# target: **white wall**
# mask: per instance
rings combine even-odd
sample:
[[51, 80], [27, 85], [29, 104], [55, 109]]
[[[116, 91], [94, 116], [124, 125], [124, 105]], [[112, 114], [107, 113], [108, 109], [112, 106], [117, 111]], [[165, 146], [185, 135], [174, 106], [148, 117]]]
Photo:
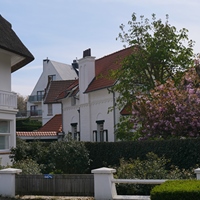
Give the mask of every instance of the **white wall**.
[[61, 114], [62, 110], [61, 108], [61, 104], [59, 103], [55, 104], [53, 104], [52, 107], [52, 115], [48, 115], [48, 104], [42, 104], [42, 111], [43, 109], [42, 116], [42, 123], [43, 125], [47, 123], [53, 116], [57, 114]]
[[[103, 89], [101, 90], [95, 91], [88, 94], [89, 96], [89, 103], [82, 104], [74, 106], [71, 106], [71, 100], [67, 98], [62, 100], [63, 104], [63, 129], [65, 133], [67, 133], [72, 130], [71, 129], [71, 123], [78, 123], [78, 132], [79, 130], [79, 124], [81, 127], [81, 140], [84, 141], [93, 141], [93, 131], [97, 129], [97, 125], [96, 121], [100, 120], [104, 120], [104, 129], [109, 131], [108, 132], [108, 141], [114, 141], [114, 120], [113, 111], [108, 113], [108, 108], [112, 106], [113, 106], [113, 95], [112, 93], [108, 94], [108, 90], [107, 89]], [[78, 109], [80, 109], [80, 125], [79, 122], [79, 116]], [[118, 113], [120, 112], [116, 112], [116, 116]]]

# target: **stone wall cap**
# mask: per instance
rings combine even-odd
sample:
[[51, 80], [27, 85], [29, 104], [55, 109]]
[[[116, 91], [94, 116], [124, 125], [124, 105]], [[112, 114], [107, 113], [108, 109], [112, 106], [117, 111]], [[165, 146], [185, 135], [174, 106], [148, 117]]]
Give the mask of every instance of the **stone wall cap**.
[[95, 169], [91, 171], [92, 173], [97, 174], [109, 174], [114, 173], [117, 171], [115, 169], [111, 168], [102, 167], [102, 168]]
[[17, 174], [23, 171], [21, 169], [11, 168], [8, 168], [0, 170], [0, 174]]

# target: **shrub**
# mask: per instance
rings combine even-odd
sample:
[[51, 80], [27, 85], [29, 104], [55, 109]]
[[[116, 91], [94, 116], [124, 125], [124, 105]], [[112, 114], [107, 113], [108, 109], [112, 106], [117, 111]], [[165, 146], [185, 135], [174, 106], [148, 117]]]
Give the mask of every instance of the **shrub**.
[[199, 190], [200, 186], [200, 181], [198, 180], [176, 180], [174, 181], [168, 181], [160, 185], [153, 188], [150, 194], [151, 198], [151, 200], [192, 200], [196, 200], [200, 199], [200, 194]]
[[49, 149], [47, 156], [49, 160], [47, 167], [48, 172], [59, 173], [67, 173], [65, 174], [79, 173], [81, 174], [87, 172], [90, 162], [89, 157], [89, 153], [85, 147], [84, 143], [80, 142], [72, 141], [67, 142], [64, 141], [60, 142], [54, 142], [50, 144]]
[[31, 159], [26, 159], [24, 160], [18, 161], [13, 164], [13, 167], [16, 168], [21, 169], [22, 171], [21, 175], [22, 174], [26, 174], [27, 175], [31, 174], [34, 175], [41, 174], [41, 166], [35, 161]]
[[[136, 160], [130, 159], [128, 162], [123, 159], [120, 160], [120, 165], [117, 169], [116, 179], [117, 178], [128, 179], [181, 179], [185, 178], [189, 179], [194, 177], [194, 175], [187, 170], [180, 170], [178, 167], [172, 166], [170, 170], [166, 170], [166, 164], [170, 161], [163, 157], [159, 157], [155, 154], [151, 152], [146, 155], [146, 160], [140, 160], [139, 158], [135, 159]], [[156, 185], [151, 185], [131, 184], [121, 184], [116, 186], [119, 193], [124, 194], [150, 194], [150, 190]]]

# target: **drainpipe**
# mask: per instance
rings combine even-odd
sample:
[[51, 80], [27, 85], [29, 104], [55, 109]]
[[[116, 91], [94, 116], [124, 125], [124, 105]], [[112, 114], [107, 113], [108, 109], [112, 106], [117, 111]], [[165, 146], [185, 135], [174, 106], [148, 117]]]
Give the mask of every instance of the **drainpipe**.
[[78, 110], [77, 109], [79, 116], [79, 135], [80, 133], [79, 139], [81, 142], [81, 127], [80, 114], [80, 106]]
[[63, 118], [64, 118], [63, 115], [63, 104], [61, 100], [61, 107], [62, 121], [62, 134], [63, 132], [62, 141], [64, 139], [65, 133], [63, 130], [63, 123], [64, 125]]
[[108, 88], [106, 89], [113, 94], [113, 118], [114, 132], [114, 142], [116, 142], [116, 134], [115, 136], [116, 128], [116, 112], [115, 108], [116, 110], [116, 105], [115, 92]]

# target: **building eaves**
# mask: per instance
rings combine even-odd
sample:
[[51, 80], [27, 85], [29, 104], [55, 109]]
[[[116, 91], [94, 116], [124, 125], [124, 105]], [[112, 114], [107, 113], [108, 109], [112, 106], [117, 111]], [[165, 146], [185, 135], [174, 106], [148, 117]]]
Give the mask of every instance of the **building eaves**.
[[17, 70], [34, 60], [34, 57], [22, 42], [16, 34], [12, 29], [12, 25], [0, 15], [0, 49], [7, 51], [20, 56], [21, 58], [20, 60], [16, 62], [11, 65], [11, 72], [13, 72]]

